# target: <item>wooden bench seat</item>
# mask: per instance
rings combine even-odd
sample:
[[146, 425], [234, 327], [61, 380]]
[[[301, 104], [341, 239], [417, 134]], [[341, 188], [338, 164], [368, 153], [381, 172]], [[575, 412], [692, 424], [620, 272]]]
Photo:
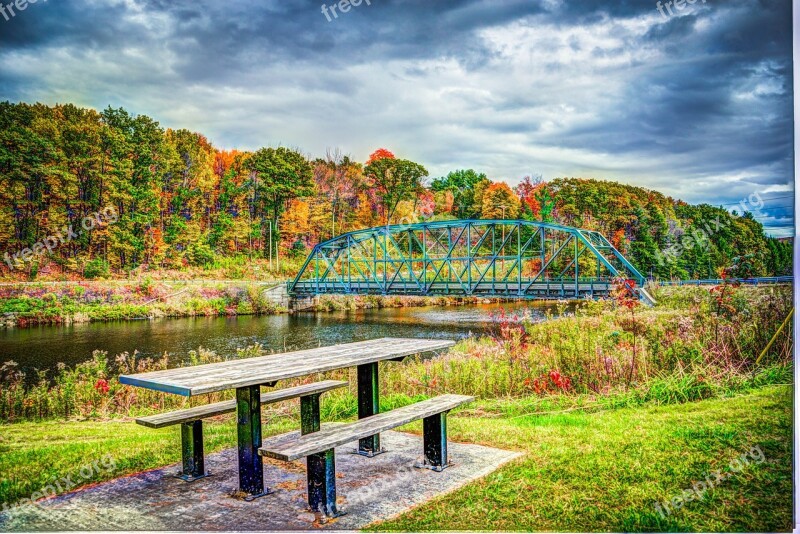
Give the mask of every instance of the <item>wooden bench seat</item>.
[[416, 466], [441, 471], [448, 466], [446, 429], [446, 415], [450, 410], [473, 401], [474, 397], [448, 394], [387, 412], [369, 416], [352, 423], [327, 427], [317, 432], [298, 435], [292, 434], [279, 436], [265, 441], [259, 451], [259, 455], [285, 461], [292, 461], [307, 457], [308, 498], [311, 509], [332, 518], [340, 514], [336, 505], [334, 448], [381, 432], [396, 428], [423, 418], [423, 439], [424, 461]]
[[[156, 429], [199, 420], [236, 411], [236, 400], [229, 400], [166, 413], [137, 418], [136, 423], [147, 427]], [[348, 382], [329, 380], [269, 392], [261, 394], [260, 401], [262, 405], [271, 404], [310, 395], [319, 394], [346, 386]]]
[[[175, 425], [181, 425], [181, 435], [183, 470], [177, 476], [186, 481], [193, 481], [209, 475], [205, 470], [204, 463], [202, 427], [202, 419], [237, 411], [237, 400], [230, 400], [135, 419], [136, 423], [151, 428], [162, 428]], [[260, 395], [260, 405], [272, 404], [297, 398], [301, 398], [301, 416], [303, 427], [312, 431], [319, 428], [319, 396], [323, 393], [346, 386], [348, 382], [329, 380], [264, 393]]]

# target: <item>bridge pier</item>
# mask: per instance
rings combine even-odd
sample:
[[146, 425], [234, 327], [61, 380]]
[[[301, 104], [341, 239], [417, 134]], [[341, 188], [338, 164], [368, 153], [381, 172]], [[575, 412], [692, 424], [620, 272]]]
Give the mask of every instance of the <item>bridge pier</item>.
[[642, 303], [649, 307], [656, 306], [656, 301], [644, 287], [642, 287], [637, 289], [637, 293]]
[[287, 307], [290, 313], [294, 313], [306, 311], [309, 311], [315, 308], [319, 301], [319, 296], [315, 295], [313, 296], [293, 296], [289, 297]]
[[288, 291], [288, 287], [286, 283], [279, 283], [277, 285], [264, 289], [262, 293], [263, 297], [279, 307], [287, 310], [291, 313], [306, 311], [313, 309], [319, 302], [319, 295], [290, 295]]
[[263, 289], [262, 296], [280, 308], [290, 309], [291, 301], [288, 291], [287, 285], [284, 283], [280, 283], [274, 286]]

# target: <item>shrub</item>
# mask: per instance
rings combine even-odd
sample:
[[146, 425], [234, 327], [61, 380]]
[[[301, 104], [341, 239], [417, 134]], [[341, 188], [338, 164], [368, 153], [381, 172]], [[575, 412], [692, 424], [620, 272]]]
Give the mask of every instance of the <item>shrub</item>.
[[83, 273], [85, 278], [90, 279], [94, 279], [108, 277], [110, 270], [108, 263], [98, 257], [94, 259], [90, 260], [85, 264]]
[[187, 249], [187, 256], [190, 264], [194, 266], [200, 266], [209, 265], [213, 263], [215, 259], [215, 254], [211, 247], [208, 244], [200, 242], [196, 242], [189, 245]]
[[299, 239], [293, 243], [289, 251], [289, 255], [293, 260], [304, 259], [306, 256], [308, 251], [304, 243]]

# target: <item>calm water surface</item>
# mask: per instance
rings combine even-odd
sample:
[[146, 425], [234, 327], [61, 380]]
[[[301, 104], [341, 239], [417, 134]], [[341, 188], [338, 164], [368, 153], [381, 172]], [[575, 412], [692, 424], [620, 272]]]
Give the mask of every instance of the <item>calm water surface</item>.
[[106, 350], [112, 357], [120, 352], [138, 350], [142, 355], [158, 357], [168, 352], [172, 364], [177, 365], [186, 359], [188, 352], [201, 346], [222, 354], [235, 354], [236, 349], [259, 343], [267, 350], [279, 351], [308, 348], [389, 336], [461, 339], [470, 335], [485, 333], [492, 324], [492, 317], [502, 309], [509, 313], [529, 313], [534, 320], [545, 320], [547, 311], [557, 315], [557, 304], [512, 302], [455, 307], [404, 308], [325, 313], [305, 313], [293, 315], [167, 319], [55, 326], [0, 330], [0, 363], [10, 360], [16, 361], [24, 371], [33, 368], [50, 370], [60, 361], [70, 366], [89, 359], [94, 349]]

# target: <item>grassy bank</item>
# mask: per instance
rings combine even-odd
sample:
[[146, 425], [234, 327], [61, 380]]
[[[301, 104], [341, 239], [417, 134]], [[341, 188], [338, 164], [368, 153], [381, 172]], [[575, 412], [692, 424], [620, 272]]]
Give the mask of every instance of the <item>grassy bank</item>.
[[[504, 400], [505, 412], [498, 415], [496, 402], [484, 401], [451, 415], [448, 425], [451, 439], [523, 451], [525, 456], [479, 481], [378, 526], [374, 530], [486, 530], [619, 531], [642, 530], [681, 531], [788, 531], [791, 527], [791, 457], [792, 415], [791, 386], [770, 386], [742, 395], [683, 404], [614, 409], [593, 413], [583, 411], [516, 416], [531, 409], [523, 400]], [[180, 461], [178, 428], [151, 430], [120, 420], [0, 424], [0, 503], [16, 503], [60, 477], [72, 475], [72, 480], [87, 484]], [[662, 517], [653, 504], [673, 499], [715, 470], [728, 470], [729, 462], [757, 446], [764, 455], [752, 457], [747, 467], [685, 505]], [[215, 451], [236, 445], [233, 418], [228, 416], [210, 421], [205, 430], [207, 451]], [[297, 427], [296, 409], [285, 407], [265, 411], [266, 436]], [[323, 401], [323, 419], [354, 417], [353, 402]], [[81, 467], [105, 457], [111, 458], [114, 469], [101, 469], [84, 481], [78, 477]], [[399, 397], [387, 397], [385, 407], [412, 400]], [[419, 423], [403, 429], [420, 434]]]
[[[89, 282], [20, 284], [0, 287], [0, 328], [107, 321], [206, 316], [231, 316], [287, 313], [281, 302], [264, 292], [283, 282], [255, 282], [196, 280], [155, 280], [146, 278], [138, 281], [118, 281], [110, 280]], [[474, 303], [476, 299], [461, 299], [414, 297], [350, 296], [322, 296], [314, 310], [324, 312], [342, 310], [463, 304]]]
[[84, 263], [74, 263], [72, 267], [51, 262], [46, 262], [32, 269], [8, 269], [5, 263], [0, 263], [0, 283], [21, 283], [38, 282], [42, 283], [63, 282], [77, 283], [95, 280], [99, 281], [131, 283], [146, 278], [158, 281], [191, 281], [200, 280], [213, 281], [226, 280], [272, 282], [284, 281], [297, 275], [303, 260], [283, 258], [278, 266], [264, 258], [242, 255], [234, 257], [215, 256], [202, 265], [182, 264], [178, 266], [141, 265], [136, 269], [122, 270], [110, 269], [107, 263], [97, 260]]
[[111, 281], [62, 284], [49, 284], [43, 283], [0, 287], [0, 326], [13, 327], [23, 327], [41, 324], [65, 324], [98, 321], [121, 320], [168, 317], [221, 316], [279, 313], [283, 310], [263, 292], [272, 285], [258, 282], [219, 282], [175, 281], [167, 282], [155, 281], [150, 278], [134, 282], [117, 282]]
[[[589, 415], [581, 412], [498, 419], [454, 417], [450, 428], [452, 439], [525, 451], [525, 457], [446, 497], [441, 497], [398, 518], [375, 526], [375, 531], [478, 530], [522, 531], [669, 531], [673, 532], [726, 531], [791, 531], [792, 524], [792, 387], [769, 387], [744, 396], [678, 405], [617, 410]], [[731, 476], [691, 500], [687, 500], [662, 515], [654, 504], [668, 502], [691, 495], [684, 492], [718, 470]], [[737, 472], [730, 465], [742, 454], [754, 451], [747, 466]]]

